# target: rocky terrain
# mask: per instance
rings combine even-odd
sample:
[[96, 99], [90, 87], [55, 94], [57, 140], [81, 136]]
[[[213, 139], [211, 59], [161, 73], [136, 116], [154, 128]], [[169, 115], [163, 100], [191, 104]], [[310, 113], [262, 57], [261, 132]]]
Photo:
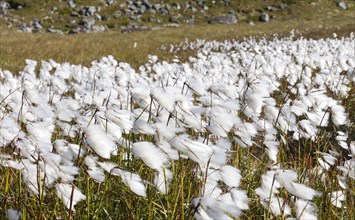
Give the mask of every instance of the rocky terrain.
[[[156, 0], [76, 0], [40, 1], [18, 0], [9, 0], [5, 1], [0, 1], [0, 17], [1, 25], [7, 28], [15, 29], [21, 32], [43, 33], [44, 32], [66, 34], [73, 34], [93, 32], [102, 32], [110, 30], [119, 30], [124, 33], [139, 31], [145, 31], [177, 26], [185, 24], [196, 25], [205, 23], [214, 24], [234, 24], [238, 22], [246, 22], [252, 25], [258, 22], [269, 22], [275, 19], [282, 19], [284, 15], [287, 15], [298, 2], [293, 0], [283, 1], [244, 1], [222, 0], [197, 0], [193, 1], [183, 0], [168, 1]], [[348, 3], [339, 1], [332, 4], [335, 10], [351, 10]]]

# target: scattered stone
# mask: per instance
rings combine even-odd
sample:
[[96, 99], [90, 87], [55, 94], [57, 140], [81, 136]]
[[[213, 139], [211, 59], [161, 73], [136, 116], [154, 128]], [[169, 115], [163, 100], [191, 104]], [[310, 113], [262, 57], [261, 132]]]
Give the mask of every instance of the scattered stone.
[[143, 31], [147, 31], [154, 30], [150, 27], [140, 26], [138, 27], [121, 27], [121, 32], [124, 33], [139, 32]]
[[116, 2], [116, 0], [105, 0], [105, 4], [108, 6], [114, 5]]
[[5, 1], [1, 1], [0, 4], [0, 17], [2, 17], [6, 14], [6, 10], [10, 8], [10, 4], [9, 3]]
[[253, 21], [249, 21], [248, 24], [252, 26], [256, 25], [255, 24]]
[[181, 9], [181, 5], [178, 3], [173, 3], [172, 5], [176, 10], [180, 10]]
[[266, 13], [262, 13], [259, 17], [259, 21], [264, 22], [268, 22], [270, 20], [270, 16]]
[[37, 18], [33, 18], [32, 23], [33, 31], [34, 33], [38, 33], [42, 32], [42, 28], [43, 30], [41, 23], [41, 21]]
[[67, 3], [70, 8], [75, 8], [76, 6], [76, 5], [73, 0], [67, 0]]
[[210, 22], [208, 23], [212, 24], [216, 23], [223, 24], [233, 24], [237, 23], [237, 19], [235, 15], [231, 14], [227, 14], [229, 15], [219, 16], [214, 17], [208, 21]]
[[81, 27], [77, 27], [73, 29], [68, 32], [68, 34], [77, 34], [82, 33], [82, 28]]
[[185, 19], [185, 21], [184, 22], [188, 24], [194, 24], [195, 22], [195, 15], [191, 15], [189, 18]]
[[174, 16], [169, 18], [169, 22], [179, 24], [180, 23], [177, 17]]
[[131, 20], [140, 21], [141, 21], [140, 17], [142, 16], [140, 15], [131, 15], [130, 18]]
[[338, 1], [337, 6], [345, 10], [347, 10], [347, 4], [344, 2], [339, 2]]
[[90, 17], [86, 17], [88, 18], [84, 18], [79, 24], [80, 25], [87, 29], [90, 29], [92, 25], [93, 26], [95, 23], [95, 19]]
[[113, 17], [116, 18], [116, 19], [121, 17], [122, 15], [120, 11], [116, 11], [113, 13]]
[[282, 10], [288, 8], [288, 4], [284, 3], [281, 3], [280, 6], [281, 11]]
[[79, 9], [78, 12], [80, 15], [87, 16], [92, 16], [96, 13], [100, 11], [100, 7], [90, 6], [86, 7], [84, 7]]
[[101, 21], [102, 19], [102, 18], [99, 14], [95, 14], [95, 17], [97, 21]]
[[278, 8], [271, 6], [267, 6], [266, 9], [268, 11], [273, 12], [278, 11]]
[[61, 34], [63, 34], [63, 31], [59, 29], [49, 28], [47, 30], [48, 33]]
[[102, 32], [106, 31], [106, 27], [103, 25], [93, 25], [91, 28], [91, 32], [97, 33], [98, 32]]
[[18, 31], [26, 33], [32, 33], [32, 27], [27, 27], [29, 26], [25, 23], [21, 23], [20, 27], [19, 27]]
[[162, 8], [161, 5], [162, 4], [154, 4], [152, 8], [157, 11], [158, 11]]

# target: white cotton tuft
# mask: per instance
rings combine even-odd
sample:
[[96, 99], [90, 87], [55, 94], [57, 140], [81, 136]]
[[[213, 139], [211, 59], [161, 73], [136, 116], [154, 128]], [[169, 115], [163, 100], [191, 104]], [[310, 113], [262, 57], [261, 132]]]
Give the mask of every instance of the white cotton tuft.
[[8, 220], [18, 220], [21, 216], [21, 212], [13, 209], [8, 209], [6, 212], [6, 213]]
[[138, 142], [133, 144], [132, 152], [135, 157], [142, 159], [145, 164], [149, 167], [153, 169], [157, 169], [158, 170], [164, 168], [168, 162], [167, 155], [162, 152], [157, 146], [150, 142]]
[[290, 170], [286, 170], [286, 171], [279, 170], [275, 175], [276, 180], [290, 193], [301, 199], [306, 200], [312, 200], [315, 196], [319, 196], [321, 193], [311, 188], [310, 188], [303, 184], [293, 182], [297, 179], [297, 174]]
[[339, 105], [335, 105], [330, 108], [331, 110], [331, 118], [333, 123], [337, 126], [346, 124], [347, 120], [347, 117], [345, 113], [345, 108], [343, 106]]
[[317, 213], [316, 207], [311, 202], [298, 199], [295, 204], [296, 210], [296, 215], [297, 219], [302, 220], [317, 220], [317, 216], [316, 211]]
[[245, 95], [247, 106], [249, 106], [255, 113], [260, 114], [262, 110], [263, 103], [263, 99], [261, 95], [257, 93], [250, 90]]
[[150, 135], [153, 135], [157, 132], [151, 127], [152, 126], [145, 121], [140, 119], [137, 119], [134, 123], [134, 127], [137, 132], [135, 133], [138, 133]]
[[240, 183], [241, 177], [240, 170], [232, 166], [228, 165], [223, 165], [219, 170], [222, 180], [227, 186], [232, 187], [238, 187]]
[[353, 157], [355, 157], [355, 141], [352, 141], [350, 144], [350, 151]]
[[166, 169], [161, 169], [163, 170], [158, 170], [155, 174], [154, 180], [154, 184], [161, 193], [164, 194], [168, 193], [169, 189], [169, 184], [170, 182], [173, 178], [173, 174], [170, 170]]
[[164, 141], [161, 141], [157, 143], [157, 145], [170, 159], [174, 160], [178, 160], [179, 158], [179, 152], [171, 146], [168, 142]]
[[341, 191], [336, 191], [331, 193], [331, 201], [332, 205], [333, 205], [339, 208], [342, 208], [342, 202], [345, 201], [346, 198], [343, 192]]
[[87, 171], [90, 177], [96, 181], [99, 182], [103, 182], [105, 179], [104, 171], [95, 164], [97, 164], [94, 158], [90, 156], [86, 156], [84, 162], [85, 160], [85, 165], [88, 166], [89, 169]]
[[143, 185], [143, 181], [139, 175], [137, 174], [122, 170], [118, 168], [115, 168], [111, 170], [111, 172], [112, 174], [117, 176], [118, 174], [122, 179], [123, 183], [129, 187], [131, 191], [138, 195], [143, 197], [147, 197], [146, 188], [144, 184]]
[[106, 111], [106, 117], [114, 123], [123, 129], [127, 131], [130, 131], [133, 127], [133, 122], [131, 119], [131, 114], [129, 111], [121, 110], [119, 110], [115, 111], [110, 109]]
[[213, 152], [213, 151], [210, 146], [204, 144], [197, 141], [192, 140], [185, 136], [179, 136], [175, 137], [170, 140], [170, 144], [178, 150], [183, 153], [187, 156], [192, 160], [200, 164], [201, 165], [207, 165], [207, 164], [210, 159]]
[[100, 126], [96, 125], [93, 125], [89, 127], [85, 130], [86, 140], [88, 144], [93, 150], [93, 151], [101, 157], [107, 159], [109, 159], [112, 152], [114, 152], [116, 148], [116, 144], [115, 143], [104, 131]]
[[[75, 210], [74, 206], [80, 201], [86, 199], [86, 196], [82, 194], [80, 190], [75, 186], [71, 184], [58, 183], [56, 186], [56, 193], [59, 198], [62, 199], [63, 202], [65, 206], [69, 209], [71, 208], [74, 212]], [[72, 200], [72, 207], [70, 207], [70, 203]]]
[[175, 95], [171, 90], [167, 89], [164, 90], [164, 89], [160, 87], [157, 87], [153, 89], [151, 93], [153, 97], [161, 106], [165, 108], [170, 112], [174, 109], [175, 99]]

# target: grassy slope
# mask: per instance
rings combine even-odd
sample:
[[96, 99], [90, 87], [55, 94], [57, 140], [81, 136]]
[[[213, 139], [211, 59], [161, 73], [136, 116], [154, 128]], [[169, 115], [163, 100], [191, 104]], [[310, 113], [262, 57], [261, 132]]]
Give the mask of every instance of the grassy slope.
[[[345, 11], [338, 8], [333, 1], [325, 0], [317, 1], [300, 1], [290, 5], [289, 9], [273, 14], [277, 18], [268, 23], [255, 22], [255, 26], [248, 26], [247, 21], [256, 17], [252, 12], [248, 18], [240, 14], [242, 20], [235, 25], [212, 25], [202, 24], [193, 26], [185, 25], [175, 29], [166, 29], [157, 31], [123, 34], [117, 30], [104, 33], [98, 33], [82, 34], [73, 36], [48, 34], [32, 34], [20, 33], [4, 28], [6, 22], [0, 18], [0, 68], [18, 71], [23, 68], [25, 59], [44, 60], [53, 59], [59, 62], [67, 61], [72, 63], [88, 65], [91, 61], [110, 54], [119, 60], [128, 62], [136, 67], [146, 62], [148, 54], [154, 54], [169, 60], [173, 55], [160, 49], [162, 45], [168, 46], [173, 43], [178, 43], [186, 39], [193, 40], [198, 38], [211, 40], [240, 39], [247, 36], [265, 37], [272, 37], [275, 33], [286, 37], [292, 29], [297, 29], [299, 33], [306, 37], [313, 38], [331, 37], [334, 32], [341, 36], [346, 36], [355, 31], [355, 10], [353, 1], [349, 1], [350, 9]], [[276, 5], [281, 2], [268, 0], [256, 5], [256, 1], [241, 1], [233, 7], [249, 9], [262, 8], [267, 5]], [[31, 13], [27, 14], [27, 18], [35, 16], [38, 10], [33, 9]], [[185, 52], [178, 55], [184, 59], [193, 52]], [[137, 48], [132, 47], [137, 41]]]

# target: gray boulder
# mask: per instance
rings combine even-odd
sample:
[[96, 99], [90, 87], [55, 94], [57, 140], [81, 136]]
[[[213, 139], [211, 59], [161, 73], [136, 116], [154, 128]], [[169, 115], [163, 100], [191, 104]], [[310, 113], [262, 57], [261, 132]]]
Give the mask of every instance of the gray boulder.
[[92, 16], [96, 13], [100, 11], [100, 7], [90, 6], [86, 7], [84, 7], [78, 10], [78, 12], [80, 15], [87, 16]]
[[59, 29], [49, 28], [47, 30], [48, 33], [61, 34], [63, 34], [63, 31]]
[[9, 3], [5, 1], [1, 1], [0, 4], [0, 17], [2, 17], [6, 14], [6, 10], [10, 8], [10, 4]]
[[259, 17], [259, 21], [263, 22], [267, 22], [271, 19], [270, 18], [269, 14], [265, 13], [262, 13]]
[[76, 5], [73, 0], [67, 0], [67, 3], [70, 8], [75, 8], [76, 6]]
[[218, 16], [214, 17], [211, 19], [209, 21], [210, 24], [216, 24], [214, 23], [225, 24], [233, 24], [237, 23], [237, 19], [235, 15], [231, 14], [227, 14], [229, 15]]
[[43, 26], [42, 28], [41, 22], [38, 18], [34, 18], [32, 21], [33, 32], [37, 33], [42, 32]]
[[95, 19], [93, 18], [88, 17], [83, 19], [82, 20], [79, 24], [87, 29], [90, 29], [92, 25], [93, 26], [95, 23]]
[[161, 4], [155, 4], [151, 7], [155, 10], [158, 11], [162, 8]]
[[177, 17], [173, 16], [169, 18], [169, 22], [179, 24], [180, 23]]
[[20, 27], [19, 27], [18, 31], [26, 33], [32, 33], [33, 28], [32, 27], [28, 27], [26, 23], [21, 23]]
[[116, 0], [106, 0], [105, 3], [105, 4], [109, 6], [115, 4], [116, 2]]
[[94, 33], [98, 32], [102, 32], [106, 31], [106, 27], [103, 25], [93, 25], [91, 28], [91, 32], [96, 32]]
[[338, 1], [337, 6], [345, 10], [347, 10], [347, 4], [344, 2], [339, 2]]

